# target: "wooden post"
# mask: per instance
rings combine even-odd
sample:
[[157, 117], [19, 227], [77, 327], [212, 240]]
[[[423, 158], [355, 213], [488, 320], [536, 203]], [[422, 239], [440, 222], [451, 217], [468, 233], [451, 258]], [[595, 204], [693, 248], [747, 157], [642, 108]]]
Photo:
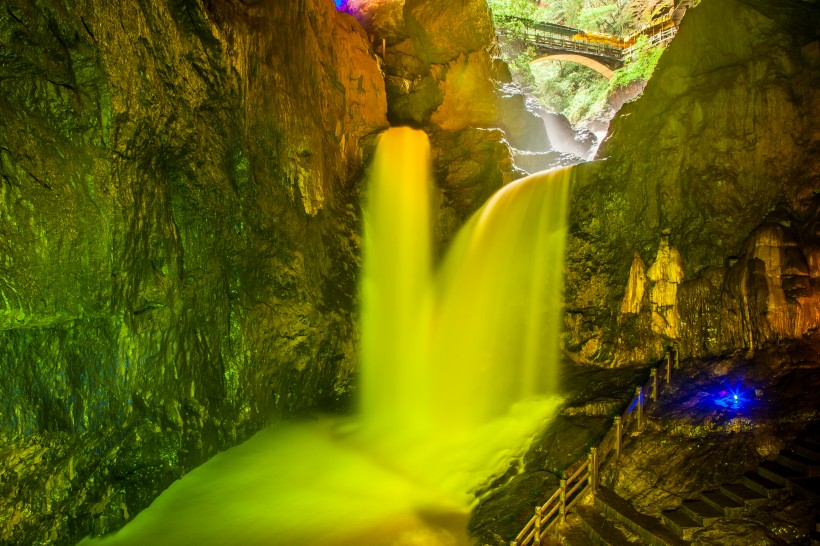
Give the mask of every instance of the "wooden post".
[[636, 386], [637, 408], [637, 425], [639, 431], [643, 428], [643, 392], [641, 386]]
[[653, 402], [656, 402], [658, 398], [659, 382], [658, 371], [656, 367], [652, 367], [650, 374], [652, 379], [652, 398]]
[[589, 454], [589, 485], [590, 485], [592, 494], [594, 495], [598, 488], [598, 458], [597, 447], [592, 447]]
[[561, 518], [562, 523], [565, 523], [566, 519], [566, 491], [567, 479], [560, 479], [560, 504], [559, 511]]
[[673, 362], [672, 349], [670, 346], [667, 350], [667, 356], [666, 375], [666, 379], [667, 387], [671, 382], [671, 373]]
[[622, 446], [622, 439], [623, 431], [622, 420], [621, 416], [617, 416], [614, 418], [615, 430], [615, 443], [616, 461], [620, 457]]
[[542, 520], [541, 507], [536, 506], [535, 511], [535, 527], [534, 540], [535, 544], [540, 544], [541, 538], [541, 532]]

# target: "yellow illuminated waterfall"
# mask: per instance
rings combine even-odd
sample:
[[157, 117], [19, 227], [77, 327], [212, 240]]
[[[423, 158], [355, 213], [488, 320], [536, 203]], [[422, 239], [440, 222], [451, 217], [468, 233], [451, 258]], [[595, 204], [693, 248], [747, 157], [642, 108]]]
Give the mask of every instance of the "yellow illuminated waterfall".
[[404, 470], [462, 500], [499, 463], [499, 454], [511, 455], [551, 414], [557, 382], [557, 324], [560, 310], [568, 172], [560, 171], [531, 176], [509, 185], [494, 195], [463, 227], [437, 271], [432, 270], [431, 184], [428, 141], [424, 132], [398, 127], [382, 135], [372, 170], [365, 216], [364, 265], [362, 285], [362, 416], [371, 443]]
[[318, 422], [270, 427], [242, 445], [222, 453], [178, 481], [116, 535], [90, 544], [293, 545], [467, 545], [466, 517], [476, 500], [474, 492], [521, 456], [533, 435], [542, 430], [557, 408], [557, 345], [568, 176], [566, 171], [537, 174], [508, 185], [491, 198], [465, 225], [440, 264], [433, 266], [431, 239], [433, 217], [429, 143], [424, 132], [398, 127], [382, 134], [372, 167], [364, 214], [363, 271], [361, 285], [362, 374], [360, 414], [353, 420], [325, 419]]

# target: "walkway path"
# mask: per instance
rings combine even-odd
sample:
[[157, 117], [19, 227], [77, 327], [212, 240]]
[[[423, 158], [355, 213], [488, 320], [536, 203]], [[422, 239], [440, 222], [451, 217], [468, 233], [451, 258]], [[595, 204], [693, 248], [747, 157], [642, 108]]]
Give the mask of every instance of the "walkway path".
[[[610, 480], [623, 462], [620, 456], [626, 445], [634, 452], [634, 441], [646, 442], [644, 428], [647, 406], [653, 407], [652, 416], [668, 415], [670, 408], [685, 407], [684, 412], [698, 411], [700, 400], [711, 400], [713, 395], [704, 391], [704, 385], [692, 379], [701, 375], [711, 377], [709, 369], [693, 376], [685, 371], [672, 389], [667, 389], [673, 370], [679, 369], [676, 350], [670, 347], [664, 363], [653, 369], [648, 384], [636, 388], [636, 396], [623, 414], [615, 417], [612, 429], [590, 453], [568, 468], [559, 488], [536, 512], [512, 544], [523, 546], [529, 544], [556, 544], [556, 533], [561, 536], [561, 544], [573, 546], [602, 545], [619, 546], [647, 544], [658, 546], [676, 546], [713, 540], [732, 529], [764, 533], [777, 543], [781, 536], [803, 540], [800, 544], [820, 546], [820, 423], [816, 416], [798, 428], [803, 430], [774, 460], [764, 461], [732, 483], [726, 483], [683, 496], [677, 507], [654, 516], [642, 513], [611, 489], [600, 485], [601, 468], [605, 467]], [[798, 377], [803, 388], [813, 389], [817, 382], [809, 376], [798, 350], [794, 370], [777, 378], [777, 384], [784, 386], [783, 396], [791, 396], [788, 386]], [[776, 421], [790, 417], [796, 409], [788, 404], [788, 413], [780, 413], [780, 397], [772, 393], [766, 397], [759, 416], [748, 400], [750, 419], [754, 415]], [[804, 534], [813, 515], [818, 515], [818, 523], [810, 538]], [[782, 529], [771, 522], [779, 522], [779, 512], [794, 514], [781, 521], [789, 523]], [[748, 363], [744, 371], [752, 377], [761, 370]], [[806, 398], [807, 408], [817, 407], [814, 399]], [[681, 390], [684, 383], [694, 391]], [[764, 356], [765, 366], [774, 365]], [[569, 517], [568, 525], [559, 525]]]

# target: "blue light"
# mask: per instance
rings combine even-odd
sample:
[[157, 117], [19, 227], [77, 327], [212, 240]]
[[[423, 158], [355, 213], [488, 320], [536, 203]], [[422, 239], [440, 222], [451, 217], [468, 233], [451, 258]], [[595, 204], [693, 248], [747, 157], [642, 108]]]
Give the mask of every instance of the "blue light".
[[718, 406], [737, 411], [744, 409], [748, 401], [740, 384], [734, 386], [730, 386], [720, 390], [717, 393], [715, 402]]
[[345, 8], [346, 7], [345, 5], [347, 2], [347, 0], [334, 0], [337, 10], [341, 10]]

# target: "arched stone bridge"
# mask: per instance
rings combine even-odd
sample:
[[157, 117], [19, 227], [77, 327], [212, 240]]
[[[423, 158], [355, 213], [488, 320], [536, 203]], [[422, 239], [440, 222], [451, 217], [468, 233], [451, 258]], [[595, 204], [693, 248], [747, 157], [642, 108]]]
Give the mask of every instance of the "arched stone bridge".
[[621, 67], [626, 59], [633, 51], [639, 37], [647, 36], [650, 44], [655, 45], [669, 42], [674, 36], [685, 11], [692, 4], [692, 0], [683, 0], [677, 4], [669, 14], [656, 20], [639, 31], [623, 38], [609, 35], [586, 31], [552, 23], [538, 22], [522, 18], [510, 17], [505, 18], [506, 22], [518, 27], [516, 31], [501, 30], [500, 35], [509, 39], [521, 41], [534, 48], [540, 54], [531, 64], [557, 60], [576, 62], [595, 70], [607, 78], [613, 78], [613, 70]]

